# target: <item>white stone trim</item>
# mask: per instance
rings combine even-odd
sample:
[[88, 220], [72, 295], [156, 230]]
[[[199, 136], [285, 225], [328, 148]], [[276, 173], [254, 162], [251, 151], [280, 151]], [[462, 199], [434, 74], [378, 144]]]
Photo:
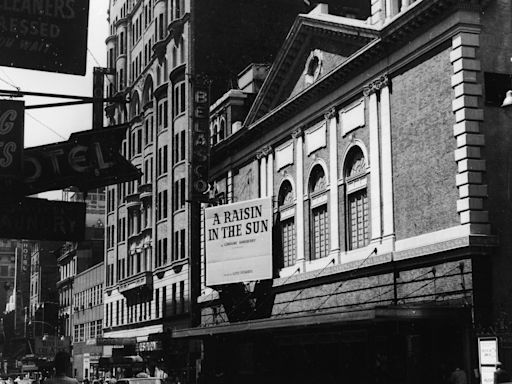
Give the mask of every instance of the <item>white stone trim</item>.
[[381, 157], [382, 161], [381, 165], [382, 175], [382, 215], [383, 225], [382, 232], [383, 237], [395, 235], [394, 224], [393, 179], [392, 158], [391, 120], [390, 105], [390, 95], [388, 86], [384, 86], [381, 90], [380, 95], [380, 103], [381, 143]]
[[343, 136], [356, 129], [365, 125], [365, 106], [364, 99], [362, 99], [344, 109], [339, 112], [340, 124]]
[[276, 170], [278, 171], [286, 166], [294, 163], [294, 150], [293, 141], [291, 141], [280, 147], [275, 149], [275, 162]]
[[260, 161], [260, 197], [265, 197], [268, 195], [266, 194], [267, 188], [267, 173], [266, 175], [267, 170], [266, 161], [266, 157], [262, 156], [259, 161]]
[[338, 154], [337, 131], [336, 115], [335, 114], [328, 120], [329, 132], [329, 164], [330, 168], [329, 179], [330, 188], [329, 192], [330, 196], [329, 214], [330, 230], [329, 244], [331, 252], [338, 250], [340, 246], [339, 241], [339, 204], [337, 180], [339, 172], [338, 169]]
[[305, 132], [305, 138], [306, 152], [308, 156], [315, 151], [321, 148], [326, 147], [327, 143], [326, 134], [326, 124], [324, 120], [323, 122]]
[[401, 240], [397, 240], [395, 243], [395, 249], [397, 252], [421, 247], [433, 244], [451, 240], [470, 235], [469, 227], [460, 225], [445, 229]]
[[303, 148], [303, 137], [299, 136], [296, 140], [296, 152], [295, 150], [296, 158], [296, 227], [297, 243], [296, 241], [297, 249], [297, 262], [303, 262], [305, 257], [304, 242], [305, 237], [304, 218], [304, 181]]
[[271, 151], [268, 155], [267, 160], [267, 179], [268, 177], [267, 184], [267, 196], [271, 197], [274, 196], [273, 190], [274, 188], [274, 157], [272, 152]]
[[382, 234], [381, 229], [381, 205], [380, 164], [378, 113], [377, 96], [374, 92], [369, 95], [369, 125], [370, 147], [369, 151], [370, 181], [370, 216], [371, 238], [372, 240], [380, 238]]

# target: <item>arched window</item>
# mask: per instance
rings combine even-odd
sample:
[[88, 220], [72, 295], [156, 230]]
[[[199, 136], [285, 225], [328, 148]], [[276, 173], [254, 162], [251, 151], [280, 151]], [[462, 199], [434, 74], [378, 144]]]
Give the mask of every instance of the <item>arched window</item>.
[[367, 167], [363, 152], [360, 147], [354, 146], [348, 153], [345, 161], [344, 172], [346, 183], [347, 228], [348, 246], [349, 250], [360, 248], [366, 246], [369, 241], [368, 203], [367, 192]]
[[134, 92], [132, 95], [132, 96], [130, 104], [130, 119], [132, 119], [140, 114], [140, 104], [138, 92]]
[[278, 196], [278, 204], [280, 216], [280, 227], [282, 251], [282, 263], [283, 267], [288, 267], [294, 265], [296, 260], [296, 240], [295, 219], [294, 215], [295, 211], [293, 206], [294, 202], [294, 196], [291, 183], [286, 179], [281, 185]]
[[326, 176], [323, 167], [318, 164], [313, 167], [309, 179], [310, 214], [310, 226], [311, 240], [310, 259], [312, 260], [322, 258], [328, 256], [329, 232], [328, 212], [327, 201]]
[[212, 139], [212, 145], [213, 145], [217, 144], [218, 140], [217, 141], [218, 135], [217, 137], [218, 131], [218, 122], [215, 122], [213, 126]]
[[220, 120], [220, 126], [218, 134], [218, 140], [219, 142], [225, 139], [226, 132], [226, 124], [225, 119], [223, 116]]
[[151, 76], [147, 76], [144, 84], [143, 93], [143, 106], [145, 106], [149, 101], [150, 103], [153, 99], [153, 80]]

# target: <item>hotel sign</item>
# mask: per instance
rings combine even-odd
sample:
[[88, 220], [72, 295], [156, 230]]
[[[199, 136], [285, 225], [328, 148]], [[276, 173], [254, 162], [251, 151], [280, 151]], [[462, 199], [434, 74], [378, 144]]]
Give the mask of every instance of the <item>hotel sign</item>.
[[206, 281], [208, 286], [266, 279], [272, 278], [272, 209], [271, 198], [263, 198], [231, 204], [218, 206], [205, 209], [206, 235]]
[[0, 49], [2, 53], [0, 57], [0, 65], [5, 66], [80, 75], [85, 75], [86, 69], [87, 36], [89, 5], [89, 0], [0, 0]]

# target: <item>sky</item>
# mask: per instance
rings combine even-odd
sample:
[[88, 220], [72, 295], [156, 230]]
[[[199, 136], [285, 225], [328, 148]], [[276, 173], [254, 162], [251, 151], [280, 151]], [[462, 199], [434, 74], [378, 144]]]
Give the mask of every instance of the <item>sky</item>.
[[[92, 71], [95, 66], [106, 67], [106, 55], [105, 40], [108, 34], [107, 10], [109, 5], [107, 0], [90, 0], [87, 61], [87, 71], [86, 76], [68, 75], [39, 71], [4, 67], [0, 66], [0, 89], [15, 89], [14, 86], [19, 87], [21, 91], [40, 92], [86, 96], [92, 97]], [[92, 128], [92, 104], [47, 108], [29, 110], [25, 111], [25, 127], [24, 136], [25, 148], [58, 142], [67, 140], [72, 132], [87, 130]], [[24, 97], [25, 106], [37, 104], [54, 103], [60, 101], [70, 101], [53, 98], [31, 97]]]

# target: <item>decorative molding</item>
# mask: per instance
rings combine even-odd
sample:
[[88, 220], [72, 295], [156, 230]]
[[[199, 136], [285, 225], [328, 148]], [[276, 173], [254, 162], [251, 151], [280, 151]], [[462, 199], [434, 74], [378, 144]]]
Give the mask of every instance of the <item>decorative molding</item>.
[[387, 74], [381, 76], [375, 80], [371, 82], [366, 86], [363, 88], [363, 92], [364, 96], [368, 97], [369, 95], [373, 93], [377, 93], [379, 91], [384, 87], [390, 85], [390, 81], [388, 78]]
[[301, 137], [303, 137], [304, 133], [304, 127], [299, 127], [295, 129], [291, 132], [292, 138], [297, 139]]
[[319, 149], [327, 146], [326, 124], [324, 120], [322, 123], [315, 127], [305, 132], [305, 136], [306, 152], [308, 155]]
[[293, 142], [290, 141], [289, 143], [275, 150], [275, 160], [276, 170], [280, 170], [286, 166], [294, 163], [294, 149]]
[[335, 117], [336, 117], [336, 109], [337, 108], [333, 107], [329, 109], [324, 113], [324, 116], [325, 120], [329, 120]]
[[365, 108], [364, 99], [362, 99], [357, 102], [344, 109], [339, 112], [340, 119], [340, 123], [343, 137], [350, 132], [360, 127], [365, 125]]

